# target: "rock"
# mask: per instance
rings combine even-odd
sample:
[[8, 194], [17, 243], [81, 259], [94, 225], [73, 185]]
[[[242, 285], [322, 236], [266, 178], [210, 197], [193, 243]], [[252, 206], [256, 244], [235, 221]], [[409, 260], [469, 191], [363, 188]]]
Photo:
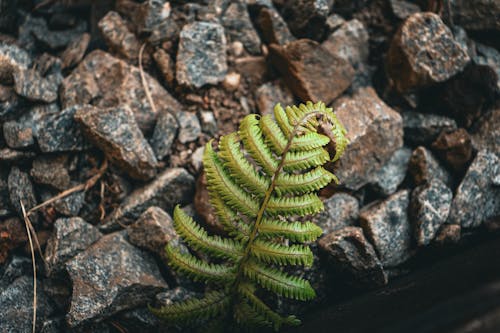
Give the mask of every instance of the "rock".
[[179, 125], [178, 140], [182, 143], [186, 143], [194, 141], [198, 138], [201, 133], [201, 127], [198, 119], [195, 113], [189, 112], [181, 111], [176, 113], [177, 121]]
[[170, 15], [171, 11], [171, 7], [169, 2], [165, 0], [148, 0], [141, 4], [134, 22], [137, 26], [138, 33], [150, 32], [154, 31], [156, 27], [160, 26], [164, 22], [169, 20]]
[[342, 184], [348, 188], [356, 190], [368, 183], [376, 181], [377, 172], [383, 167], [396, 151], [403, 146], [403, 125], [401, 117], [398, 113], [389, 107], [380, 99], [372, 88], [362, 88], [352, 97], [344, 97], [335, 102], [333, 107], [339, 120], [343, 123], [347, 131], [347, 137], [350, 143], [344, 154], [337, 164], [336, 174]]
[[201, 127], [202, 131], [207, 134], [214, 137], [217, 132], [217, 122], [215, 118], [214, 113], [211, 111], [200, 111], [198, 114]]
[[16, 72], [28, 69], [32, 62], [30, 55], [24, 50], [14, 45], [7, 44], [3, 42], [0, 42], [0, 82], [3, 84], [9, 84], [13, 82], [13, 74]]
[[141, 308], [135, 309], [121, 313], [118, 318], [119, 322], [123, 327], [127, 327], [127, 330], [133, 332], [161, 332], [161, 328], [163, 324], [159, 318], [152, 313], [148, 307], [143, 307]]
[[160, 208], [154, 206], [147, 209], [137, 220], [127, 228], [128, 236], [130, 243], [139, 247], [150, 251], [163, 257], [165, 254], [165, 246], [170, 242], [178, 242], [179, 238], [174, 228], [172, 218], [164, 211]]
[[273, 114], [274, 107], [277, 103], [281, 103], [283, 105], [294, 105], [294, 97], [290, 89], [286, 86], [282, 80], [278, 80], [265, 83], [258, 88], [255, 94], [256, 103], [260, 114], [263, 115], [269, 114]]
[[[21, 276], [10, 284], [7, 288], [0, 291], [0, 306], [2, 309], [2, 320], [0, 320], [0, 331], [5, 332], [31, 332], [33, 319], [33, 278], [30, 276]], [[37, 293], [37, 309], [36, 326], [40, 328], [42, 324], [54, 311], [47, 296], [42, 290], [40, 281], [37, 281], [38, 288]]]
[[161, 44], [165, 45], [167, 49], [172, 49], [177, 43], [179, 39], [180, 28], [174, 19], [170, 18], [169, 19], [165, 19], [162, 23], [154, 27], [149, 36], [147, 40], [154, 45]]
[[78, 326], [89, 322], [102, 320], [121, 311], [134, 308], [146, 304], [155, 294], [168, 287], [162, 278], [153, 258], [144, 252], [127, 243], [122, 233], [114, 233], [105, 236], [65, 264], [66, 268], [71, 279], [73, 287], [71, 306], [66, 317], [67, 322], [70, 327]]
[[412, 15], [421, 11], [420, 7], [417, 4], [410, 2], [402, 0], [390, 0], [389, 2], [393, 13], [397, 18], [403, 20]]
[[464, 228], [477, 227], [483, 222], [493, 217], [500, 215], [500, 186], [496, 185], [494, 180], [500, 173], [500, 158], [493, 153], [485, 151], [480, 151], [475, 158], [457, 189], [452, 203], [448, 221], [449, 224], [459, 224]]
[[311, 101], [315, 102], [320, 101], [329, 104], [337, 97], [348, 88], [354, 77], [354, 71], [351, 65], [345, 60], [331, 54], [318, 43], [310, 40], [303, 39], [287, 43], [283, 47], [272, 43], [269, 47], [269, 56], [272, 64], [280, 71], [283, 76], [285, 81], [293, 92], [298, 97], [303, 101]]
[[66, 169], [67, 156], [63, 155], [56, 157], [41, 155], [33, 161], [32, 167], [30, 174], [34, 181], [37, 183], [51, 186], [62, 191], [69, 188], [71, 180], [69, 174], [67, 167]]
[[5, 149], [0, 149], [0, 162], [6, 163], [10, 163], [28, 160], [34, 157], [37, 154], [34, 152], [13, 150], [9, 148], [3, 148]]
[[165, 170], [161, 173], [150, 183], [132, 192], [112, 214], [108, 218], [100, 228], [104, 231], [116, 230], [119, 226], [118, 222], [123, 225], [128, 225], [135, 221], [149, 206], [157, 206], [163, 209], [170, 214], [176, 204], [184, 204], [192, 200], [194, 192], [194, 178], [185, 170], [181, 168], [172, 168]]
[[[10, 251], [24, 244], [28, 240], [25, 227], [23, 222], [17, 218], [10, 218], [0, 223], [0, 266], [4, 263], [8, 257]], [[0, 282], [4, 283], [3, 282], [4, 278], [0, 276]]]
[[8, 121], [3, 124], [3, 134], [6, 144], [11, 148], [15, 149], [28, 147], [34, 144], [33, 131], [31, 127], [30, 127], [15, 121]]
[[388, 283], [388, 278], [376, 253], [372, 246], [366, 239], [361, 228], [357, 227], [345, 227], [328, 234], [318, 241], [319, 248], [325, 252], [327, 256], [327, 260], [335, 270], [346, 276], [346, 279], [352, 284], [359, 287], [377, 287], [382, 286]]
[[421, 185], [429, 182], [436, 177], [451, 188], [453, 184], [453, 179], [449, 172], [444, 168], [429, 150], [422, 146], [420, 146], [414, 150], [410, 158], [409, 167], [409, 172], [413, 179], [415, 185]]
[[432, 143], [432, 148], [442, 160], [443, 160], [456, 172], [462, 172], [472, 157], [473, 150], [471, 138], [466, 130], [462, 128], [455, 130], [442, 131], [438, 138]]
[[168, 306], [180, 302], [185, 301], [190, 298], [200, 296], [200, 295], [182, 287], [177, 287], [157, 294], [155, 298], [157, 306], [158, 307]]
[[54, 76], [50, 76], [46, 78], [41, 77], [39, 73], [35, 70], [28, 69], [26, 70], [18, 70], [13, 73], [14, 83], [14, 88], [17, 94], [26, 98], [31, 101], [39, 101], [47, 103], [54, 102], [58, 96], [58, 83]]
[[363, 229], [368, 238], [374, 246], [384, 267], [393, 267], [400, 264], [410, 257], [411, 253], [411, 228], [407, 214], [407, 210], [409, 203], [409, 190], [404, 190], [396, 193], [385, 200], [380, 202], [375, 202], [363, 208], [360, 213], [360, 222]]
[[497, 78], [497, 87], [500, 91], [500, 53], [497, 49], [475, 42], [475, 49], [476, 53], [477, 54], [473, 55], [473, 60], [475, 64], [482, 65], [486, 65], [492, 68], [496, 72]]
[[367, 6], [369, 1], [367, 0], [335, 0], [334, 3], [333, 11], [342, 15], [348, 16], [352, 16], [354, 12], [358, 11], [363, 8]]
[[435, 243], [442, 245], [449, 244], [454, 244], [459, 242], [461, 235], [461, 227], [460, 225], [450, 224], [443, 224], [439, 230], [435, 239]]
[[[21, 204], [21, 200], [26, 210], [27, 211], [37, 204], [37, 200], [35, 194], [33, 185], [28, 174], [20, 170], [18, 167], [14, 166], [11, 170], [8, 177], [8, 185], [10, 198], [10, 202], [12, 206], [22, 219], [23, 215]], [[31, 215], [33, 222], [36, 222], [36, 215]]]
[[18, 0], [14, 0], [10, 1], [0, 1], [0, 12], [2, 13], [2, 17], [0, 19], [0, 30], [5, 32], [14, 33], [17, 27], [18, 15], [17, 11], [18, 11]]
[[396, 192], [399, 186], [403, 181], [405, 179], [408, 168], [408, 163], [410, 159], [412, 152], [409, 148], [404, 147], [397, 150], [382, 168], [377, 173], [374, 178], [374, 181], [371, 185], [375, 192], [383, 196], [388, 196]]
[[74, 116], [77, 111], [86, 112], [92, 109], [92, 107], [87, 105], [74, 105], [76, 106], [69, 107], [57, 113], [47, 113], [42, 115], [39, 120], [38, 129], [34, 133], [41, 151], [45, 153], [55, 152], [80, 151], [84, 149], [88, 146], [78, 125], [74, 120]]
[[126, 59], [133, 60], [137, 59], [139, 55], [140, 43], [136, 37], [128, 28], [125, 20], [116, 12], [110, 11], [99, 21], [98, 26], [100, 31], [109, 48]]
[[85, 192], [81, 191], [82, 192], [76, 192], [69, 195], [61, 199], [54, 202], [54, 207], [57, 212], [63, 215], [68, 216], [77, 216], [83, 206], [85, 202]]
[[[32, 275], [32, 265], [31, 258], [19, 256], [20, 255], [12, 255], [9, 261], [2, 265], [0, 269], [0, 290], [4, 290], [17, 279], [25, 275], [27, 276]], [[25, 228], [22, 222], [18, 221], [19, 225], [25, 230]], [[27, 241], [27, 235], [26, 238]]]
[[179, 46], [177, 54], [176, 73], [177, 83], [190, 87], [199, 88], [207, 84], [217, 84], [223, 80], [227, 72], [226, 51], [226, 40], [223, 27], [217, 23], [199, 22], [195, 22], [184, 26], [180, 34]]
[[149, 142], [152, 148], [155, 153], [157, 160], [161, 160], [170, 154], [170, 149], [172, 145], [177, 134], [178, 128], [179, 127], [176, 119], [171, 113], [167, 112], [162, 112], [158, 117], [153, 134]]
[[410, 219], [413, 225], [415, 238], [418, 246], [424, 246], [430, 244], [436, 235], [439, 229], [444, 223], [448, 217], [449, 212], [452, 199], [452, 192], [440, 179], [433, 179], [426, 184], [416, 187], [412, 192], [409, 211]]
[[262, 8], [259, 13], [257, 20], [257, 25], [262, 33], [263, 41], [269, 44], [273, 43], [283, 45], [296, 39], [289, 30], [286, 23], [278, 12], [273, 8]]
[[500, 31], [500, 23], [498, 19], [500, 12], [500, 4], [498, 1], [480, 0], [472, 2], [465, 0], [455, 0], [450, 2], [450, 9], [453, 19], [454, 24], [459, 25], [468, 30], [493, 30]]
[[404, 137], [405, 142], [412, 145], [427, 145], [433, 142], [443, 130], [453, 130], [457, 128], [456, 121], [445, 116], [433, 114], [415, 112], [413, 111], [405, 111], [401, 113], [403, 119]]
[[92, 107], [78, 110], [75, 114], [75, 120], [82, 125], [84, 134], [98, 147], [103, 150], [108, 160], [119, 167], [131, 177], [140, 180], [146, 180], [150, 179], [156, 175], [156, 171], [157, 161], [153, 151], [144, 137], [134, 118], [134, 114], [128, 106], [125, 105], [121, 107], [113, 107], [105, 109], [100, 109]]
[[212, 206], [210, 202], [207, 186], [206, 176], [203, 171], [199, 176], [196, 181], [196, 189], [193, 202], [196, 213], [201, 219], [204, 223], [204, 226], [209, 230], [217, 234], [224, 234], [225, 232], [224, 227], [219, 222], [215, 210]]
[[150, 132], [153, 128], [158, 114], [165, 112], [177, 112], [183, 108], [154, 78], [144, 71], [144, 78], [149, 88], [152, 100], [156, 107], [156, 112], [152, 108], [145, 93], [139, 69], [100, 50], [95, 50], [89, 54], [63, 82], [61, 89], [61, 102], [64, 107], [80, 104], [92, 104], [99, 107], [114, 107], [128, 105], [132, 110], [139, 126], [144, 132]]
[[473, 145], [476, 150], [486, 150], [500, 155], [500, 108], [496, 108], [496, 109], [483, 116], [474, 126], [471, 130], [471, 137]]
[[336, 30], [346, 22], [346, 20], [341, 16], [335, 13], [331, 13], [333, 14], [329, 15], [325, 23], [327, 28], [327, 35], [329, 35]]
[[394, 37], [387, 55], [387, 71], [396, 90], [402, 93], [421, 87], [445, 81], [461, 71], [470, 60], [466, 51], [455, 41], [451, 32], [438, 15], [430, 12], [414, 14], [407, 18]]
[[329, 234], [335, 231], [348, 227], [356, 226], [359, 215], [359, 203], [357, 199], [349, 194], [340, 192], [333, 195], [324, 201], [324, 205], [325, 209], [314, 217], [313, 222], [323, 229], [323, 235]]
[[62, 68], [69, 68], [74, 66], [78, 64], [82, 60], [84, 56], [90, 41], [91, 37], [89, 33], [84, 33], [74, 39], [70, 43], [61, 55]]
[[[26, 102], [16, 94], [12, 86], [8, 86], [0, 85], [0, 120], [6, 119], [6, 116], [12, 115], [20, 110]], [[0, 71], [2, 67], [1, 60], [1, 54], [0, 57]]]
[[59, 85], [62, 81], [63, 78], [62, 73], [62, 63], [60, 58], [52, 55], [46, 52], [36, 58], [34, 62], [33, 66], [41, 76], [49, 78], [55, 82]]
[[288, 24], [288, 26], [294, 35], [301, 38], [307, 38], [315, 40], [319, 40], [323, 37], [325, 30], [325, 23], [333, 3], [333, 1], [325, 0], [292, 0], [284, 2], [284, 5], [282, 9], [283, 17]]
[[160, 48], [160, 49], [156, 50], [153, 56], [154, 60], [162, 75], [169, 88], [173, 88], [175, 80], [175, 62], [167, 52]]
[[226, 33], [229, 37], [229, 41], [240, 41], [249, 53], [255, 55], [260, 54], [260, 39], [254, 28], [247, 10], [245, 1], [240, 0], [238, 1], [232, 1], [221, 16], [221, 21]]
[[238, 73], [234, 72], [231, 72], [226, 75], [222, 84], [224, 88], [228, 91], [233, 91], [237, 90], [240, 85], [241, 77], [242, 76]]
[[52, 235], [47, 242], [45, 253], [45, 257], [47, 274], [50, 275], [61, 272], [64, 268], [65, 263], [97, 241], [102, 235], [97, 228], [78, 217], [72, 218], [60, 218], [55, 221]]
[[203, 166], [203, 157], [205, 149], [205, 146], [201, 146], [197, 148], [196, 148], [192, 155], [191, 154], [191, 159], [190, 163], [191, 165], [197, 173], [200, 172]]

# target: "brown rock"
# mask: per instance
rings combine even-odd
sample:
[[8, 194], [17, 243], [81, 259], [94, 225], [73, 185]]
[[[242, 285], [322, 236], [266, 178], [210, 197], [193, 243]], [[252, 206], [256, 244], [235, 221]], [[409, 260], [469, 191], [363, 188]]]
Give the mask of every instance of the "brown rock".
[[432, 179], [437, 178], [450, 187], [452, 187], [453, 180], [450, 174], [440, 163], [429, 150], [422, 146], [420, 146], [414, 150], [409, 162], [408, 169], [416, 186], [430, 182]]
[[194, 207], [197, 213], [204, 221], [211, 231], [218, 233], [224, 233], [224, 229], [222, 225], [218, 222], [217, 217], [215, 211], [211, 205], [209, 199], [209, 193], [207, 188], [206, 177], [204, 171], [198, 178], [196, 182], [196, 190], [194, 198]]
[[124, 19], [116, 12], [110, 11], [99, 21], [98, 26], [109, 48], [129, 60], [137, 59], [139, 54], [140, 44], [136, 37], [128, 28]]
[[282, 73], [285, 81], [296, 96], [300, 98], [303, 102], [310, 101], [316, 102], [321, 101], [329, 104], [344, 91], [348, 88], [352, 81], [354, 76], [354, 71], [351, 65], [345, 60], [331, 54], [319, 44], [311, 40], [302, 39], [288, 43], [283, 46], [271, 44], [269, 48], [269, 54], [272, 64]]
[[248, 82], [252, 85], [257, 86], [264, 83], [270, 75], [269, 74], [269, 70], [265, 58], [261, 56], [250, 56], [236, 59], [235, 63], [235, 67], [236, 71], [242, 75], [242, 79]]
[[338, 100], [334, 105], [338, 119], [343, 123], [347, 131], [347, 137], [350, 143], [344, 154], [337, 164], [336, 174], [343, 185], [351, 189], [357, 189], [374, 180], [378, 170], [382, 168], [391, 157], [395, 151], [403, 146], [403, 125], [401, 116], [389, 107], [380, 99], [372, 88], [362, 88], [352, 97], [345, 97]]
[[75, 120], [81, 124], [85, 135], [97, 146], [103, 150], [108, 159], [126, 172], [130, 177], [141, 180], [148, 180], [156, 175], [157, 160], [152, 149], [147, 142], [134, 119], [134, 115], [129, 107], [125, 105], [121, 107], [102, 109], [96, 108], [80, 109], [75, 114]]
[[152, 55], [166, 83], [169, 88], [173, 88], [174, 83], [175, 79], [175, 66], [174, 62], [170, 56], [167, 52], [160, 48]]
[[473, 144], [475, 149], [480, 150], [484, 150], [492, 152], [500, 155], [500, 108], [496, 108], [496, 109], [485, 115], [477, 122], [471, 130], [471, 135]]
[[62, 68], [68, 68], [78, 64], [82, 60], [87, 49], [88, 45], [90, 41], [90, 33], [83, 33], [83, 34], [74, 39], [68, 46], [64, 51], [61, 56]]
[[387, 55], [387, 71], [397, 91], [402, 92], [444, 81], [461, 71], [470, 60], [466, 51], [455, 40], [452, 33], [438, 15], [430, 12], [413, 14], [405, 21], [396, 34], [393, 39]]
[[262, 8], [259, 14], [257, 21], [258, 26], [262, 32], [263, 41], [269, 44], [273, 43], [283, 45], [296, 39], [289, 30], [286, 23], [277, 11], [273, 8]]
[[367, 62], [369, 54], [369, 37], [368, 32], [363, 23], [356, 19], [354, 19], [344, 23], [327, 38], [322, 44], [323, 47], [332, 54], [350, 62], [354, 68], [358, 68], [363, 63]]
[[441, 245], [458, 243], [460, 239], [461, 235], [461, 227], [460, 225], [450, 224], [444, 224], [446, 225], [442, 225], [438, 232], [436, 237], [435, 240], [436, 243]]
[[30, 173], [36, 183], [38, 183], [52, 186], [57, 189], [62, 191], [70, 187], [70, 177], [68, 171], [66, 167], [67, 160], [67, 156], [62, 155], [58, 157], [44, 156], [40, 156], [34, 160]]
[[0, 43], [0, 79], [1, 83], [5, 84], [9, 84], [13, 82], [13, 73], [19, 70], [24, 70], [28, 68], [31, 64], [32, 60], [28, 53], [24, 50], [20, 48], [15, 45], [11, 45], [4, 43]]
[[270, 82], [264, 84], [259, 87], [256, 92], [256, 103], [260, 114], [263, 115], [269, 114], [273, 114], [274, 107], [278, 102], [285, 106], [289, 105], [293, 105], [294, 101], [293, 95], [289, 88], [286, 86], [282, 80], [279, 80]]
[[456, 171], [459, 172], [463, 170], [472, 157], [472, 152], [473, 152], [471, 139], [467, 131], [462, 128], [449, 131], [443, 131], [433, 143], [432, 147], [443, 160]]
[[500, 31], [500, 22], [499, 18], [500, 14], [500, 2], [495, 0], [477, 0], [473, 1], [463, 0], [455, 0], [450, 2], [450, 8], [454, 23], [455, 24], [459, 25], [468, 30], [493, 30]]
[[25, 227], [23, 223], [17, 218], [11, 218], [4, 221], [0, 222], [0, 264], [4, 263], [8, 256], [10, 251], [24, 244], [27, 240], [27, 236]]
[[55, 76], [42, 77], [36, 70], [29, 69], [27, 70], [18, 70], [13, 74], [14, 82], [14, 88], [17, 94], [26, 98], [31, 101], [38, 101], [47, 103], [54, 102], [58, 96], [58, 89], [59, 83]]

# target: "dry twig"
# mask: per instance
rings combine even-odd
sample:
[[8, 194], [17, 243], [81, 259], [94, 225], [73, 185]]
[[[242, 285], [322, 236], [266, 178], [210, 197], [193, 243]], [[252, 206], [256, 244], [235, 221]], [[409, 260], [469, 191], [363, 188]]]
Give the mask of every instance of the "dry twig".
[[[32, 332], [35, 333], [36, 327], [37, 305], [37, 275], [36, 268], [35, 253], [31, 233], [33, 228], [25, 209], [25, 208], [23, 203], [21, 199], [20, 203], [22, 210], [24, 220], [29, 242], [32, 260], [33, 272], [33, 309], [32, 328]], [[35, 240], [36, 238], [36, 234], [34, 234]], [[38, 244], [38, 239], [37, 242]]]
[[146, 96], [154, 114], [156, 114], [157, 110], [155, 105], [152, 99], [151, 93], [148, 86], [146, 81], [142, 63], [143, 52], [145, 48], [146, 44], [145, 42], [141, 47], [139, 53], [139, 57], [138, 61], [139, 63], [139, 67], [142, 84], [146, 94]]

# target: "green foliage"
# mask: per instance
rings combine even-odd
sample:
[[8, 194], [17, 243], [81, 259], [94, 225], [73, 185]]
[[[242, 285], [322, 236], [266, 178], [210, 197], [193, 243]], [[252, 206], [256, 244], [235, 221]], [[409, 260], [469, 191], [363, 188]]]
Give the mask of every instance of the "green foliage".
[[[321, 166], [330, 161], [335, 161], [340, 157], [346, 146], [345, 130], [330, 109], [320, 102], [315, 104], [309, 102], [304, 105], [282, 108], [278, 103], [274, 110], [274, 116], [248, 115], [241, 121], [239, 131], [222, 137], [216, 152], [211, 141], [206, 145], [203, 161], [211, 205], [214, 209], [219, 223], [223, 226], [229, 237], [211, 235], [178, 207], [174, 211], [174, 225], [178, 234], [190, 248], [204, 254], [204, 260], [171, 245], [165, 247], [170, 266], [197, 281], [204, 281], [209, 284], [211, 292], [207, 292], [204, 298], [192, 299], [159, 309], [151, 309], [154, 313], [171, 324], [204, 320], [218, 317], [224, 320], [229, 318], [242, 327], [263, 326], [278, 330], [284, 325], [297, 325], [301, 322], [294, 316], [283, 316], [273, 311], [256, 295], [261, 290], [267, 290], [281, 296], [304, 301], [314, 298], [316, 294], [308, 281], [284, 272], [281, 268], [286, 265], [312, 266], [313, 254], [305, 242], [315, 241], [322, 233], [321, 229], [312, 222], [298, 222], [295, 217], [312, 215], [322, 210], [323, 205], [316, 192], [338, 178]], [[320, 125], [328, 125], [336, 147], [335, 155], [331, 159], [325, 147], [330, 141], [330, 137], [317, 132]]]

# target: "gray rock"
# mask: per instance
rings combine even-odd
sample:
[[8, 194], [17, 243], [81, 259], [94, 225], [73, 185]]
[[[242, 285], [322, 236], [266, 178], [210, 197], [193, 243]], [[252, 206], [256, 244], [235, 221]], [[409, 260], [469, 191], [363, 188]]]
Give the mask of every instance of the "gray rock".
[[88, 33], [84, 33], [74, 38], [61, 55], [62, 68], [68, 68], [72, 67], [76, 65], [83, 59], [91, 38], [91, 35]]
[[190, 298], [200, 296], [200, 295], [196, 293], [182, 287], [177, 287], [172, 289], [159, 293], [155, 296], [155, 300], [158, 307], [162, 307], [171, 305], [176, 302], [180, 302], [185, 301]]
[[452, 198], [452, 192], [440, 179], [433, 179], [428, 183], [417, 187], [412, 191], [409, 211], [410, 219], [413, 225], [415, 238], [418, 246], [424, 246], [430, 244], [435, 237], [442, 224], [447, 220], [450, 209]]
[[214, 113], [211, 111], [200, 111], [198, 114], [201, 127], [202, 131], [207, 134], [211, 136], [214, 136], [217, 132], [217, 122], [215, 118]]
[[47, 242], [45, 253], [45, 260], [47, 264], [47, 274], [52, 275], [62, 271], [66, 262], [81, 252], [85, 250], [99, 239], [102, 235], [97, 228], [78, 217], [72, 218], [60, 218], [55, 221], [52, 235]]
[[[143, 307], [121, 313], [118, 317], [118, 319], [122, 327], [126, 327], [129, 332], [145, 333], [150, 332], [161, 332], [165, 330], [161, 328], [163, 324], [160, 319], [153, 314], [147, 307]], [[169, 326], [168, 330], [171, 331], [172, 330]]]
[[259, 13], [257, 20], [257, 24], [259, 28], [262, 33], [263, 41], [269, 44], [272, 43], [283, 45], [294, 40], [295, 39], [288, 28], [286, 23], [278, 12], [278, 11], [273, 8], [262, 8]]
[[440, 180], [451, 188], [453, 184], [453, 179], [451, 175], [440, 163], [429, 150], [422, 146], [420, 146], [414, 150], [410, 158], [408, 169], [416, 186], [424, 184], [435, 178]]
[[403, 20], [412, 15], [421, 11], [420, 7], [417, 4], [410, 2], [402, 0], [390, 0], [389, 2], [391, 6], [392, 11], [395, 16], [400, 19]]
[[63, 215], [68, 216], [77, 216], [82, 208], [85, 202], [85, 194], [84, 190], [79, 192], [76, 192], [54, 202], [54, 207], [57, 212]]
[[63, 155], [57, 157], [41, 155], [34, 160], [30, 174], [35, 182], [40, 184], [49, 185], [61, 191], [70, 187], [70, 183], [71, 181], [68, 170], [66, 166], [67, 160], [67, 156]]
[[449, 130], [456, 129], [457, 125], [454, 119], [439, 115], [415, 112], [413, 111], [405, 111], [401, 113], [403, 119], [404, 137], [405, 142], [411, 145], [427, 145], [433, 142], [443, 130]]
[[175, 205], [191, 202], [194, 194], [194, 179], [185, 169], [179, 168], [172, 168], [165, 170], [161, 173], [150, 183], [132, 192], [112, 214], [108, 218], [100, 227], [104, 231], [116, 230], [121, 225], [128, 225], [135, 221], [149, 206], [157, 206], [165, 210], [166, 212], [171, 213]]
[[128, 243], [122, 233], [114, 233], [105, 236], [65, 264], [72, 282], [73, 290], [71, 306], [65, 319], [71, 328], [88, 322], [99, 321], [122, 311], [144, 305], [157, 293], [168, 287], [162, 278], [154, 260], [151, 256]]
[[496, 73], [498, 78], [497, 85], [498, 89], [500, 89], [500, 52], [496, 49], [476, 42], [475, 45], [476, 54], [473, 57], [474, 62], [480, 65], [487, 65], [491, 67]]
[[98, 24], [99, 29], [109, 48], [127, 59], [137, 59], [139, 55], [140, 43], [136, 36], [128, 29], [126, 21], [116, 12], [110, 11], [103, 17], [102, 17]]
[[171, 21], [169, 19], [171, 11], [171, 7], [169, 2], [165, 0], [147, 0], [141, 4], [134, 22], [136, 25], [139, 33], [150, 32], [154, 31], [155, 29], [166, 21]]
[[2, 84], [7, 84], [13, 82], [13, 74], [19, 71], [26, 70], [32, 64], [32, 59], [28, 53], [24, 50], [15, 45], [7, 44], [3, 42], [0, 42], [0, 80]]
[[58, 89], [60, 81], [57, 75], [51, 75], [47, 77], [42, 77], [36, 70], [30, 69], [25, 70], [21, 69], [13, 72], [14, 84], [14, 88], [17, 94], [31, 101], [37, 102], [38, 101], [48, 103], [56, 101], [58, 94]]
[[326, 253], [328, 263], [331, 264], [333, 269], [346, 277], [351, 284], [358, 287], [377, 287], [382, 286], [388, 283], [388, 278], [376, 253], [372, 246], [366, 239], [361, 228], [357, 227], [346, 227], [328, 234], [319, 240], [318, 244], [320, 249]]
[[149, 141], [152, 148], [155, 153], [157, 160], [161, 160], [170, 154], [170, 149], [175, 139], [179, 127], [176, 118], [171, 114], [167, 112], [162, 112], [158, 117], [153, 134]]
[[367, 184], [376, 180], [377, 174], [397, 150], [403, 146], [403, 123], [400, 115], [383, 102], [372, 88], [362, 88], [352, 97], [344, 97], [338, 100], [333, 106], [338, 118], [345, 126], [350, 143], [341, 159], [337, 163], [336, 174], [342, 184], [350, 189], [356, 190]]
[[6, 144], [11, 148], [15, 149], [28, 147], [34, 144], [33, 131], [32, 126], [27, 126], [16, 121], [8, 121], [3, 124], [3, 134]]
[[376, 180], [371, 185], [376, 192], [384, 196], [388, 196], [394, 193], [405, 178], [408, 169], [408, 165], [412, 152], [409, 148], [404, 147], [397, 150], [387, 162], [376, 174], [374, 178]]
[[298, 37], [303, 38], [307, 38], [315, 40], [320, 40], [323, 36], [325, 32], [325, 22], [330, 12], [333, 1], [323, 0], [290, 0], [285, 2], [282, 10], [283, 16], [293, 34]]
[[152, 149], [144, 137], [138, 125], [135, 120], [133, 111], [126, 105], [120, 107], [113, 107], [105, 109], [101, 109], [92, 107], [78, 110], [74, 116], [75, 120], [80, 124], [86, 137], [98, 147], [103, 150], [108, 160], [119, 167], [131, 177], [140, 180], [146, 180], [150, 179], [156, 175], [157, 160]]
[[454, 244], [459, 242], [461, 235], [461, 226], [456, 224], [446, 224], [442, 225], [437, 234], [435, 238], [435, 243], [442, 245], [450, 244]]
[[326, 21], [327, 32], [327, 36], [333, 32], [345, 23], [346, 21], [344, 18], [336, 13], [331, 13], [328, 17]]
[[162, 23], [154, 27], [150, 35], [147, 39], [152, 44], [156, 45], [167, 42], [172, 44], [171, 45], [178, 43], [180, 30], [179, 26], [174, 19], [170, 18], [169, 19], [165, 19]]
[[226, 39], [224, 33], [224, 28], [220, 25], [215, 23], [201, 22], [195, 22], [190, 24], [185, 25], [181, 31], [177, 56], [176, 71], [176, 77], [179, 84], [191, 87], [199, 88], [207, 84], [216, 84], [222, 81], [225, 77], [227, 71], [226, 50]]
[[201, 126], [198, 118], [195, 113], [189, 112], [181, 111], [176, 113], [177, 121], [179, 125], [178, 140], [182, 143], [186, 143], [191, 142], [197, 140], [201, 132]]
[[192, 154], [191, 157], [190, 163], [191, 165], [194, 169], [196, 173], [198, 173], [202, 170], [203, 164], [203, 157], [205, 149], [205, 146], [201, 146], [197, 148], [196, 148]]
[[496, 185], [494, 180], [500, 173], [500, 158], [493, 153], [485, 151], [480, 151], [474, 159], [457, 190], [453, 199], [449, 216], [448, 223], [453, 224], [459, 224], [464, 228], [477, 227], [483, 222], [493, 217], [500, 215], [500, 186]]
[[6, 290], [6, 288], [18, 278], [24, 276], [24, 275], [29, 276], [32, 272], [32, 264], [31, 259], [26, 257], [22, 257], [17, 255], [12, 255], [9, 261], [5, 263], [3, 263], [0, 269], [0, 290]]
[[282, 80], [278, 80], [265, 83], [258, 88], [255, 94], [256, 103], [260, 114], [263, 115], [269, 114], [273, 114], [274, 107], [278, 102], [285, 106], [289, 105], [293, 105], [294, 101], [294, 97], [290, 89], [286, 86]]
[[261, 53], [260, 46], [260, 39], [252, 24], [246, 5], [245, 1], [240, 0], [236, 1], [232, 1], [225, 11], [221, 16], [221, 21], [226, 33], [229, 37], [229, 40], [233, 42], [238, 41], [242, 43], [247, 51], [251, 54], [256, 55]]
[[473, 145], [476, 150], [484, 150], [500, 155], [500, 108], [496, 108], [496, 109], [488, 113], [478, 120], [471, 130], [471, 137]]
[[[21, 171], [18, 167], [14, 166], [11, 170], [8, 177], [8, 185], [10, 198], [10, 202], [12, 206], [20, 217], [22, 218], [23, 216], [21, 205], [21, 201], [27, 211], [36, 205], [37, 201], [33, 185], [30, 178], [27, 173]], [[36, 215], [32, 215], [33, 222], [36, 222]]]
[[500, 4], [498, 1], [482, 0], [473, 1], [473, 2], [465, 0], [454, 0], [450, 2], [450, 8], [454, 23], [463, 27], [468, 30], [493, 30], [500, 31], [500, 22], [498, 18], [500, 14]]
[[359, 215], [359, 203], [357, 199], [346, 193], [336, 193], [324, 201], [324, 205], [325, 209], [314, 217], [314, 223], [323, 229], [323, 235], [328, 234], [334, 231], [350, 226], [355, 226]]
[[385, 200], [380, 202], [373, 203], [363, 208], [360, 213], [360, 221], [365, 233], [374, 246], [384, 267], [393, 267], [399, 265], [411, 256], [411, 226], [407, 214], [407, 210], [409, 203], [409, 190], [404, 190], [394, 194]]

